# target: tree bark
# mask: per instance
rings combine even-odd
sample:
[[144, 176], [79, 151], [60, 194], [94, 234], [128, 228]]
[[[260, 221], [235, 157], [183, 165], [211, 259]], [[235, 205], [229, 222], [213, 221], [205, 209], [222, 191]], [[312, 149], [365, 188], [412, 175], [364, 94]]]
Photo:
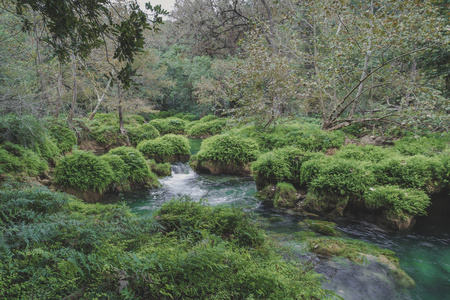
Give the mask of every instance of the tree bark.
[[77, 88], [78, 90], [76, 77], [77, 75], [77, 59], [76, 55], [73, 51], [72, 54], [72, 71], [73, 83], [72, 87], [73, 91], [72, 96], [72, 101], [68, 117], [68, 122], [70, 127], [73, 127], [73, 120], [75, 108], [77, 97]]

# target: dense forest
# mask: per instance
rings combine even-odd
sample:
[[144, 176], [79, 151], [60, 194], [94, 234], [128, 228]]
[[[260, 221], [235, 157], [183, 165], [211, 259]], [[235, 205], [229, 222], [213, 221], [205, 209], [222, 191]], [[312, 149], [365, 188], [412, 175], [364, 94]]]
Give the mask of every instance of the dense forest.
[[[441, 299], [450, 292], [450, 265], [448, 248], [450, 224], [446, 217], [450, 210], [450, 4], [449, 0], [328, 0], [324, 1], [262, 0], [177, 0], [171, 13], [148, 2], [145, 8], [130, 0], [0, 0], [0, 299], [238, 299], [389, 299]], [[358, 292], [340, 277], [346, 265], [370, 277]], [[234, 192], [215, 197], [214, 191], [230, 189]], [[160, 198], [134, 206], [149, 195]], [[414, 240], [425, 246], [412, 252]], [[427, 258], [419, 263], [413, 261], [420, 255]], [[376, 238], [382, 232], [385, 243]], [[210, 190], [200, 195], [206, 184]]]

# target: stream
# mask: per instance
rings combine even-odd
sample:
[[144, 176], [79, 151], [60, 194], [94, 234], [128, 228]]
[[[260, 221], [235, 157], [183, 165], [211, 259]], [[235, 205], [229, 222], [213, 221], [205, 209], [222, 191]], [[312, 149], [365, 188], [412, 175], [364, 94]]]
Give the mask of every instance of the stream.
[[[419, 218], [415, 227], [409, 232], [390, 232], [383, 230], [372, 224], [343, 218], [337, 221], [337, 228], [345, 237], [364, 241], [394, 251], [399, 259], [401, 268], [416, 281], [416, 286], [411, 289], [403, 289], [396, 285], [392, 274], [382, 265], [378, 263], [359, 265], [348, 263], [343, 260], [322, 260], [312, 257], [316, 270], [329, 281], [324, 283], [324, 288], [332, 290], [338, 295], [345, 299], [450, 299], [450, 231], [449, 204], [446, 209], [431, 209], [428, 217]], [[255, 198], [256, 187], [252, 177], [198, 175], [185, 163], [172, 164], [172, 175], [160, 180], [162, 187], [156, 190], [128, 192], [107, 201], [125, 201], [135, 213], [144, 214], [157, 210], [165, 202], [176, 196], [187, 195], [194, 199], [206, 198], [211, 205], [223, 204], [240, 206], [253, 211], [262, 224], [267, 233], [275, 235], [295, 247], [295, 235], [302, 230], [298, 224], [305, 216], [291, 211], [273, 208], [270, 204], [261, 202]], [[448, 193], [435, 200], [449, 203]], [[444, 217], [433, 219], [435, 215]]]

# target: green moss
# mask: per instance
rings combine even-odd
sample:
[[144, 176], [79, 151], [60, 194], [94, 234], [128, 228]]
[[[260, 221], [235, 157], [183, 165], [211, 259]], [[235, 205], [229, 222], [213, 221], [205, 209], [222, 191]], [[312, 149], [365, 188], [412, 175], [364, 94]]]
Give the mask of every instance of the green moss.
[[430, 204], [430, 199], [425, 192], [413, 189], [404, 189], [397, 186], [387, 186], [381, 186], [368, 189], [364, 196], [365, 203], [368, 208], [382, 208], [388, 211], [389, 215], [397, 218], [402, 217], [405, 213], [411, 215], [426, 215], [426, 209]]
[[447, 134], [430, 134], [425, 136], [415, 135], [409, 135], [395, 142], [394, 149], [401, 153], [405, 155], [418, 155], [420, 154], [428, 156], [433, 156], [446, 151], [450, 150], [450, 134], [446, 133]]
[[56, 166], [55, 173], [55, 177], [56, 183], [62, 186], [69, 187], [82, 191], [93, 191], [103, 193], [109, 188], [114, 179], [114, 175], [108, 163], [104, 160], [90, 152], [76, 150], [73, 154], [64, 157], [59, 160]]
[[65, 126], [58, 124], [53, 124], [49, 126], [49, 130], [51, 135], [52, 140], [54, 141], [62, 153], [66, 153], [72, 151], [73, 147], [78, 144], [77, 143], [77, 138], [75, 133], [71, 129], [66, 126]]
[[171, 165], [169, 162], [163, 163], [158, 164], [154, 159], [152, 159], [148, 161], [150, 167], [152, 171], [153, 172], [157, 175], [161, 177], [169, 176], [172, 174], [171, 169]]
[[165, 119], [156, 119], [149, 122], [149, 124], [153, 125], [162, 135], [171, 133], [174, 134], [180, 134], [184, 133], [184, 130], [187, 122], [185, 120], [177, 118], [169, 118]]
[[242, 166], [257, 159], [260, 154], [258, 144], [252, 139], [226, 134], [217, 135], [204, 140], [201, 146], [201, 148], [197, 155], [198, 162], [210, 161], [225, 164], [234, 164]]
[[168, 134], [159, 138], [152, 140], [142, 142], [138, 145], [137, 149], [145, 155], [148, 159], [154, 159], [158, 162], [178, 161], [187, 159], [190, 155], [190, 146], [189, 142], [186, 137], [180, 135]]
[[332, 222], [319, 220], [305, 219], [305, 220], [299, 223], [299, 225], [303, 228], [312, 230], [314, 232], [321, 234], [321, 235], [338, 237], [342, 235], [335, 229], [336, 225], [336, 224]]
[[374, 173], [379, 184], [392, 185], [397, 185], [403, 188], [411, 188], [420, 189], [431, 193], [438, 192], [444, 184], [446, 175], [446, 171], [443, 164], [444, 160], [444, 156], [427, 157], [420, 155], [408, 157], [397, 156], [385, 160], [373, 166]]
[[276, 191], [274, 201], [274, 206], [277, 207], [295, 207], [297, 200], [295, 187], [291, 184], [289, 183], [281, 182], [276, 185]]
[[214, 135], [222, 133], [225, 129], [227, 124], [227, 120], [225, 119], [218, 119], [207, 122], [202, 122], [201, 120], [197, 123], [190, 126], [186, 125], [187, 132], [189, 136], [194, 137], [205, 137]]
[[139, 125], [135, 125], [133, 126], [129, 125], [125, 126], [126, 131], [127, 129], [127, 134], [131, 143], [135, 145], [139, 144], [141, 141], [154, 139], [159, 137], [160, 135], [159, 131], [152, 125], [147, 123], [148, 124]]
[[218, 119], [218, 117], [213, 115], [208, 115], [203, 117], [198, 121], [203, 122], [204, 122], [204, 123], [212, 121]]
[[393, 150], [389, 148], [385, 148], [378, 146], [369, 145], [363, 146], [359, 146], [350, 144], [343, 147], [333, 155], [337, 158], [350, 159], [361, 161], [366, 161], [374, 163], [378, 163], [392, 157], [398, 156], [398, 154]]
[[298, 186], [301, 186], [300, 176], [301, 178], [301, 168], [304, 163], [310, 160], [324, 157], [323, 153], [314, 153], [293, 147], [287, 147], [285, 148], [277, 149], [271, 152], [261, 155], [258, 160], [252, 163], [252, 169], [254, 178], [258, 188], [260, 189], [269, 184], [275, 184], [282, 181], [290, 182]]
[[133, 183], [142, 183], [146, 184], [150, 187], [156, 187], [160, 185], [155, 174], [151, 172], [150, 168], [141, 152], [134, 148], [122, 146], [111, 150], [109, 153], [111, 155], [117, 155], [122, 159], [126, 166], [125, 171], [128, 176], [128, 180]]

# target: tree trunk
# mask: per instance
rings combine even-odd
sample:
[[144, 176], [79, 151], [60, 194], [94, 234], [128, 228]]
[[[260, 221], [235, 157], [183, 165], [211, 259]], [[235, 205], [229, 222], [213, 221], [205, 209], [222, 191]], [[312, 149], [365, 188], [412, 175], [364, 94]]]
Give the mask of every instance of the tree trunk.
[[57, 96], [54, 113], [53, 112], [54, 117], [58, 118], [60, 113], [61, 108], [62, 96], [62, 65], [63, 64], [59, 63], [59, 68], [57, 76]]
[[77, 97], [77, 83], [76, 79], [77, 73], [77, 58], [74, 52], [72, 54], [72, 68], [73, 86], [72, 101], [68, 117], [68, 122], [70, 127], [73, 127], [73, 120], [75, 108]]
[[89, 118], [91, 121], [97, 112], [108, 90], [110, 86], [112, 79], [112, 77], [111, 77], [108, 82], [106, 87], [101, 96], [100, 98], [98, 93], [97, 92], [97, 97], [98, 101], [96, 106], [91, 114]]

